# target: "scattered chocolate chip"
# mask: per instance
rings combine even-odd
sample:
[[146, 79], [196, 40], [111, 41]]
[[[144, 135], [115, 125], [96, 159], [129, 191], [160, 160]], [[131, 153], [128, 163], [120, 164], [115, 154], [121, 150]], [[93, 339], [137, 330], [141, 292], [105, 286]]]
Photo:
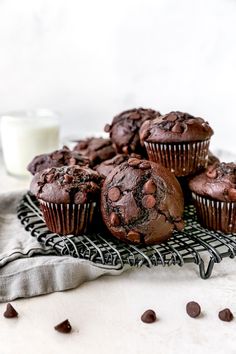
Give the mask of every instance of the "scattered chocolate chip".
[[139, 165], [141, 161], [139, 159], [135, 158], [130, 158], [128, 161], [129, 166], [134, 167], [139, 166]]
[[65, 174], [64, 177], [64, 181], [67, 183], [71, 183], [73, 180], [73, 176], [68, 174]]
[[143, 197], [142, 200], [142, 204], [145, 208], [149, 209], [153, 208], [156, 204], [156, 200], [154, 196], [152, 195], [147, 195]]
[[109, 124], [106, 124], [104, 128], [104, 131], [108, 133], [109, 131], [110, 133], [110, 128], [111, 128]]
[[8, 303], [6, 309], [6, 310], [3, 315], [4, 315], [5, 318], [14, 318], [18, 316], [18, 314], [16, 310], [14, 308], [10, 303]]
[[156, 313], [152, 310], [148, 309], [150, 310], [145, 311], [141, 317], [141, 320], [145, 323], [152, 323], [156, 321]]
[[110, 189], [108, 193], [108, 197], [111, 201], [115, 202], [119, 200], [121, 193], [118, 187], [114, 187]]
[[56, 331], [57, 331], [61, 333], [70, 333], [72, 329], [72, 328], [69, 321], [68, 320], [68, 319], [60, 323], [54, 327]]
[[147, 161], [143, 161], [139, 166], [139, 168], [143, 170], [150, 169], [151, 167], [150, 163]]
[[227, 308], [222, 310], [221, 310], [218, 315], [219, 319], [223, 321], [228, 322], [232, 321], [234, 317], [231, 311], [229, 311], [231, 310]]
[[110, 216], [110, 222], [112, 226], [119, 226], [120, 224], [120, 220], [118, 215], [114, 212], [112, 212]]
[[127, 238], [131, 241], [135, 243], [138, 242], [136, 243], [140, 243], [140, 234], [137, 232], [132, 230], [130, 231], [129, 232], [127, 236]]
[[188, 303], [187, 303], [186, 307], [186, 311], [189, 316], [193, 318], [195, 318], [199, 316], [201, 312], [201, 308], [199, 304], [196, 302], [192, 301]]

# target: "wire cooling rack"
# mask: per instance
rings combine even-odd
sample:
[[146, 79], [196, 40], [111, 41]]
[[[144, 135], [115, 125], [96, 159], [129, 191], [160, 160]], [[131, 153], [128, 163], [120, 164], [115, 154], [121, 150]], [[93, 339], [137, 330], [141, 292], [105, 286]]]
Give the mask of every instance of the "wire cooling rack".
[[[153, 246], [143, 246], [126, 244], [112, 237], [103, 230], [93, 234], [78, 236], [60, 236], [49, 231], [45, 223], [37, 201], [35, 197], [28, 192], [23, 198], [20, 203], [17, 211], [18, 217], [26, 230], [41, 243], [55, 251], [60, 255], [68, 255], [82, 259], [89, 260], [95, 263], [99, 266], [123, 267], [127, 265], [134, 267], [146, 266], [151, 267], [160, 265], [165, 266], [177, 265], [182, 266], [186, 263], [193, 263], [198, 265], [201, 278], [206, 279], [210, 277], [215, 263], [220, 263], [224, 257], [234, 258], [236, 254], [236, 234], [226, 235], [220, 232], [210, 231], [201, 227], [197, 221], [195, 209], [193, 205], [186, 206], [184, 215], [186, 226], [183, 232], [174, 232], [173, 237], [166, 242]], [[201, 258], [203, 254], [209, 256]]]

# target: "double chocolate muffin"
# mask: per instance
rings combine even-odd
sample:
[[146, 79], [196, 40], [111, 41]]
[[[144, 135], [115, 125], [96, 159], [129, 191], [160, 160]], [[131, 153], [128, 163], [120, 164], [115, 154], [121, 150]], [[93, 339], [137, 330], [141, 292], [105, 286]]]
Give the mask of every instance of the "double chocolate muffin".
[[183, 113], [178, 111], [174, 111], [164, 115], [156, 118], [156, 119], [145, 122], [140, 129], [140, 136], [141, 142], [145, 145], [150, 160], [161, 164], [166, 167], [178, 177], [184, 176], [196, 173], [199, 170], [207, 167], [209, 144], [213, 131], [207, 122], [201, 118], [197, 118], [187, 113]]
[[132, 243], [140, 244], [154, 244], [162, 242], [171, 237], [173, 230], [179, 230], [183, 229], [184, 225], [182, 218], [184, 205], [183, 196], [180, 186], [174, 175], [162, 166], [152, 162], [135, 158], [131, 158], [117, 167], [106, 178], [102, 188], [101, 208], [104, 222], [111, 233], [120, 240]]
[[208, 169], [202, 173], [194, 177], [189, 183], [189, 185], [197, 212], [200, 223], [209, 229], [221, 231], [225, 233], [236, 233], [236, 163], [223, 163], [216, 163], [208, 167]]
[[76, 145], [73, 150], [78, 152], [89, 159], [91, 167], [93, 167], [101, 163], [102, 162], [111, 158], [116, 154], [115, 150], [110, 139], [92, 137], [90, 138], [86, 138], [88, 139], [78, 141]]
[[89, 165], [89, 159], [79, 153], [75, 151], [71, 151], [68, 147], [64, 146], [62, 149], [51, 152], [53, 153], [46, 154], [42, 154], [35, 157], [34, 158], [29, 164], [27, 168], [29, 172], [33, 175], [37, 174], [36, 173], [48, 168], [54, 167], [71, 166], [75, 165], [84, 166]]
[[145, 149], [141, 146], [140, 141], [139, 134], [139, 130], [141, 126], [145, 121], [153, 119], [161, 115], [159, 112], [151, 109], [138, 108], [124, 111], [113, 118], [111, 125], [107, 124], [104, 129], [106, 132], [110, 133], [110, 137], [113, 143], [117, 153], [125, 154], [129, 154], [133, 152], [141, 155], [146, 156]]
[[99, 174], [87, 167], [73, 166], [67, 167], [65, 166], [60, 168], [50, 168], [37, 173], [32, 180], [30, 190], [38, 199], [48, 228], [53, 232], [63, 235], [73, 234], [77, 235], [88, 231], [88, 226], [92, 226], [94, 216], [99, 204], [100, 198], [101, 185], [103, 180]]

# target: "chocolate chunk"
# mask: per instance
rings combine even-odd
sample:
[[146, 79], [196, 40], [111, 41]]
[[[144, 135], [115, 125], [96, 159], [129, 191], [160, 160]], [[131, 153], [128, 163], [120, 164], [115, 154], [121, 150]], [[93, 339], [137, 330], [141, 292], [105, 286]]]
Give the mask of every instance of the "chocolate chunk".
[[143, 197], [142, 200], [142, 204], [145, 208], [149, 209], [153, 208], [156, 204], [156, 200], [154, 196], [150, 195], [147, 195]]
[[127, 236], [127, 238], [131, 241], [135, 243], [140, 243], [140, 234], [137, 232], [132, 230], [130, 231], [129, 232]]
[[199, 316], [201, 312], [201, 308], [199, 304], [196, 302], [192, 301], [192, 302], [187, 303], [186, 307], [186, 311], [189, 316], [193, 318], [195, 318]]
[[130, 114], [129, 119], [135, 120], [139, 120], [141, 117], [139, 113], [137, 112], [133, 112], [135, 113], [131, 113], [131, 116]]
[[52, 180], [53, 182], [54, 176], [54, 174], [50, 174], [46, 175], [46, 180], [49, 184]]
[[145, 311], [141, 317], [141, 320], [145, 323], [151, 323], [155, 322], [157, 318], [156, 319], [156, 314], [153, 310], [149, 309], [150, 310]]
[[146, 194], [153, 194], [155, 193], [157, 188], [156, 189], [156, 184], [152, 181], [154, 180], [149, 180], [144, 184], [143, 191]]
[[219, 319], [223, 321], [228, 322], [232, 321], [234, 317], [231, 311], [229, 311], [231, 310], [227, 308], [222, 310], [221, 310], [218, 315]]
[[61, 333], [70, 333], [72, 329], [72, 328], [69, 321], [68, 320], [68, 319], [60, 323], [54, 327], [56, 331], [57, 331]]
[[18, 316], [18, 313], [17, 312], [10, 303], [8, 303], [6, 309], [6, 310], [3, 315], [4, 315], [5, 318], [14, 318]]
[[110, 221], [112, 226], [119, 226], [120, 224], [120, 220], [118, 215], [114, 212], [112, 212], [110, 216]]
[[140, 166], [139, 165], [141, 162], [142, 161], [136, 158], [130, 158], [128, 161], [129, 166], [134, 167]]
[[151, 167], [150, 163], [147, 161], [143, 161], [139, 166], [139, 168], [143, 170], [150, 169]]
[[217, 170], [213, 168], [209, 168], [206, 173], [206, 175], [210, 178], [215, 179], [217, 176]]
[[181, 133], [185, 130], [184, 129], [181, 123], [177, 122], [172, 128], [171, 131], [175, 133]]
[[73, 180], [73, 176], [66, 174], [65, 173], [64, 179], [66, 183], [71, 183]]
[[108, 193], [108, 196], [110, 200], [114, 202], [118, 201], [121, 195], [121, 193], [118, 187], [114, 187], [110, 189]]

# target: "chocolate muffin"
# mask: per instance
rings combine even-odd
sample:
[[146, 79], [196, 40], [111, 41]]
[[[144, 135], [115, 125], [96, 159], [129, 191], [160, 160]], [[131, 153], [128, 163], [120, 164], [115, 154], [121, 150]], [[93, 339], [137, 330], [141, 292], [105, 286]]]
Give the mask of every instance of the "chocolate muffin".
[[227, 233], [236, 233], [236, 163], [226, 163], [222, 162], [209, 166], [207, 170], [193, 178], [189, 183], [189, 185], [197, 212], [198, 217], [203, 226], [210, 229]]
[[96, 171], [94, 171], [87, 167], [73, 166], [67, 167], [65, 166], [60, 168], [50, 168], [37, 173], [32, 180], [30, 190], [38, 199], [48, 228], [53, 232], [63, 235], [73, 234], [76, 235], [84, 233], [91, 227], [100, 199], [100, 194], [102, 179]]
[[91, 137], [93, 138], [88, 138], [85, 140], [79, 140], [73, 150], [78, 152], [82, 155], [87, 157], [90, 161], [90, 164], [92, 168], [96, 165], [101, 164], [100, 163], [113, 157], [116, 153], [114, 148], [110, 139], [99, 138]]
[[126, 161], [131, 157], [133, 157], [141, 159], [141, 156], [137, 154], [131, 153], [133, 154], [127, 155], [123, 154], [119, 154], [115, 156], [111, 159], [105, 161], [95, 167], [96, 171], [101, 175], [105, 177], [112, 171], [114, 170], [114, 168], [118, 166], [125, 161]]
[[79, 153], [75, 151], [71, 151], [68, 147], [64, 146], [62, 149], [51, 152], [53, 153], [46, 154], [42, 154], [35, 157], [34, 158], [29, 164], [27, 168], [29, 172], [33, 175], [37, 174], [36, 173], [48, 168], [54, 167], [71, 166], [75, 165], [84, 166], [89, 165], [89, 159]]
[[114, 117], [111, 125], [107, 124], [104, 129], [105, 131], [110, 133], [110, 137], [117, 152], [123, 154], [129, 154], [133, 152], [139, 154], [146, 156], [146, 150], [141, 146], [139, 136], [139, 130], [141, 126], [145, 121], [153, 119], [161, 115], [159, 112], [151, 109], [137, 108], [139, 109], [135, 109], [127, 110]]
[[189, 114], [176, 111], [174, 111], [155, 119], [145, 122], [140, 129], [140, 138], [142, 143], [144, 143], [150, 160], [156, 162], [160, 163], [166, 167], [178, 177], [184, 176], [196, 173], [199, 170], [207, 167], [209, 144], [213, 131], [207, 122], [206, 122], [201, 118], [196, 118]]
[[162, 166], [152, 162], [135, 158], [131, 158], [117, 167], [107, 176], [102, 187], [101, 204], [101, 209], [104, 222], [111, 233], [120, 240], [136, 244], [156, 244], [164, 241], [171, 237], [173, 230], [182, 230], [184, 225], [182, 218], [184, 203], [181, 188], [174, 175]]

